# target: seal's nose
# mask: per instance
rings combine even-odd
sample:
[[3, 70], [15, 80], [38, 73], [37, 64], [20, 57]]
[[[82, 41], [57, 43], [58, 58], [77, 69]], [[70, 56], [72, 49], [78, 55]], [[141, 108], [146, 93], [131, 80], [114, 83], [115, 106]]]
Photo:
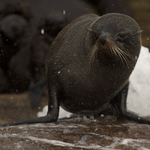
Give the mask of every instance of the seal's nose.
[[101, 35], [99, 38], [99, 40], [104, 47], [106, 40], [106, 35]]

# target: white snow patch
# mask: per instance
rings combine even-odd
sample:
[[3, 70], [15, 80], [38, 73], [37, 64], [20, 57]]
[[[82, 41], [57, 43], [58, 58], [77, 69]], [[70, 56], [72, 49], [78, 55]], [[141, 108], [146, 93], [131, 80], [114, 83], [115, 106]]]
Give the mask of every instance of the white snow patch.
[[48, 109], [48, 105], [47, 105], [41, 110], [43, 111], [38, 112], [37, 115], [38, 117], [42, 117], [47, 115]]
[[135, 112], [136, 113], [140, 114], [138, 115], [146, 116], [150, 115], [150, 99], [149, 101], [150, 95], [150, 54], [148, 48], [142, 46], [140, 55], [139, 57], [136, 65], [135, 68], [130, 77], [130, 82], [128, 95], [127, 102], [128, 109]]
[[[60, 107], [59, 114], [59, 119], [62, 118], [66, 117], [69, 118], [70, 117], [72, 113], [70, 113], [66, 111]], [[46, 105], [43, 109], [43, 110], [37, 113], [37, 116], [40, 117], [46, 116], [48, 111], [48, 105]]]

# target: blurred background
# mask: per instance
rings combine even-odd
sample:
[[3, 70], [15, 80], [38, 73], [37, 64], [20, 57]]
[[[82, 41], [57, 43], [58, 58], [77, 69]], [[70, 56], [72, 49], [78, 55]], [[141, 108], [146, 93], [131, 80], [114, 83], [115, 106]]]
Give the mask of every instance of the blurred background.
[[102, 15], [108, 13], [121, 13], [126, 14], [134, 18], [139, 24], [142, 30], [145, 30], [142, 34], [142, 45], [146, 47], [150, 48], [150, 1], [148, 0], [86, 0], [1, 0], [0, 3], [0, 115], [0, 124], [15, 121], [36, 117], [38, 112], [48, 103], [48, 97], [46, 88], [45, 65], [45, 60], [46, 54], [53, 40], [61, 29], [69, 23], [74, 19], [84, 14], [95, 13], [101, 16]]

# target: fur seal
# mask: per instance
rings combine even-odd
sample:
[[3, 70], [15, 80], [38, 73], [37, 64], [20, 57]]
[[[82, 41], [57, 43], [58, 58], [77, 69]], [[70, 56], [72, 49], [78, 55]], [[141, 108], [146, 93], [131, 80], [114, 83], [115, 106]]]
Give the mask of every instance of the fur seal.
[[129, 81], [129, 77], [134, 68], [141, 49], [141, 40], [140, 35], [142, 31], [137, 23], [130, 17], [126, 15], [115, 13], [111, 13], [102, 16], [102, 17], [92, 14], [84, 15], [73, 21], [60, 32], [53, 42], [46, 58], [46, 71], [49, 97], [48, 112], [47, 116], [3, 125], [1, 126], [24, 124], [53, 122], [57, 121], [59, 112], [59, 106], [62, 106], [66, 110], [75, 114], [90, 115], [95, 115], [106, 109], [109, 104], [113, 105], [116, 111], [117, 116], [126, 119], [130, 119], [140, 123], [150, 124], [150, 120], [141, 117], [136, 114], [127, 111], [126, 103]]
[[[31, 38], [31, 31], [32, 33], [31, 27], [31, 23], [32, 17], [31, 12], [28, 5], [24, 3], [18, 3], [9, 3], [2, 9], [0, 17], [0, 68], [1, 68], [3, 72], [5, 77], [8, 81], [5, 86], [1, 86], [3, 87], [7, 86], [7, 90], [6, 88], [1, 92], [10, 93], [15, 93], [22, 92], [28, 89], [31, 78], [30, 64]], [[1, 81], [3, 78], [0, 79]]]

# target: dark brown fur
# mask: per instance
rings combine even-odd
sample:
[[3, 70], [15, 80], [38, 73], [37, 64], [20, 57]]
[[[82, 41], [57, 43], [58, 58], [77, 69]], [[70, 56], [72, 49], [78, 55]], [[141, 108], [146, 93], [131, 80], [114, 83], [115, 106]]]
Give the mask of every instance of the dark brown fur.
[[55, 39], [47, 55], [46, 62], [46, 71], [49, 97], [48, 112], [47, 116], [23, 121], [6, 125], [14, 125], [28, 123], [26, 124], [52, 122], [57, 121], [59, 112], [59, 106], [62, 106], [66, 110], [76, 114], [89, 115], [95, 115], [100, 113], [107, 108], [110, 103], [115, 109], [117, 117], [120, 118], [133, 120], [137, 122], [150, 124], [150, 120], [140, 117], [136, 114], [127, 111], [126, 105], [128, 105], [126, 101], [128, 90], [128, 83], [129, 77], [135, 65], [140, 52], [141, 44], [140, 34], [141, 32], [140, 28], [134, 20], [127, 15], [111, 13], [100, 17], [94, 14], [84, 15], [78, 18], [65, 27], [58, 35]]
[[[90, 115], [95, 114], [103, 110], [125, 85], [128, 81], [128, 79], [134, 67], [136, 62], [129, 58], [129, 69], [126, 65], [123, 66], [122, 62], [115, 57], [111, 50], [104, 46], [100, 43], [99, 38], [103, 32], [109, 33], [108, 37], [112, 42], [116, 44], [114, 40], [111, 39], [111, 36], [116, 36], [116, 34], [125, 30], [129, 33], [133, 34], [139, 30], [140, 30], [139, 26], [130, 18], [124, 15], [116, 14], [110, 14], [100, 17], [96, 15], [86, 15], [81, 17], [77, 19], [62, 30], [56, 38], [47, 56], [46, 63], [46, 68], [48, 80], [49, 84], [53, 83], [55, 80], [55, 86], [60, 90], [61, 96], [60, 100], [60, 105], [68, 111], [74, 113], [88, 114]], [[121, 47], [122, 43], [117, 45], [124, 51], [127, 51], [134, 57], [139, 55], [140, 49], [140, 39], [139, 35], [133, 36], [129, 35], [130, 41], [122, 46]], [[91, 52], [96, 41], [98, 42], [96, 54], [92, 54]], [[91, 55], [96, 55], [95, 58]], [[92, 61], [91, 63], [91, 59], [95, 59]], [[132, 41], [132, 37], [134, 40]], [[128, 43], [132, 42], [132, 44]]]
[[[31, 79], [31, 75], [29, 65], [30, 65], [31, 37], [31, 26], [30, 22], [32, 17], [29, 7], [26, 3], [21, 3], [17, 2], [19, 3], [10, 3], [6, 5], [5, 6], [1, 11], [0, 20], [0, 66], [1, 70], [6, 78], [7, 78], [8, 82], [5, 82], [5, 85], [1, 86], [2, 90], [0, 90], [0, 93], [17, 92], [21, 92], [28, 89], [29, 84]], [[0, 81], [1, 83], [3, 79], [1, 77]]]

